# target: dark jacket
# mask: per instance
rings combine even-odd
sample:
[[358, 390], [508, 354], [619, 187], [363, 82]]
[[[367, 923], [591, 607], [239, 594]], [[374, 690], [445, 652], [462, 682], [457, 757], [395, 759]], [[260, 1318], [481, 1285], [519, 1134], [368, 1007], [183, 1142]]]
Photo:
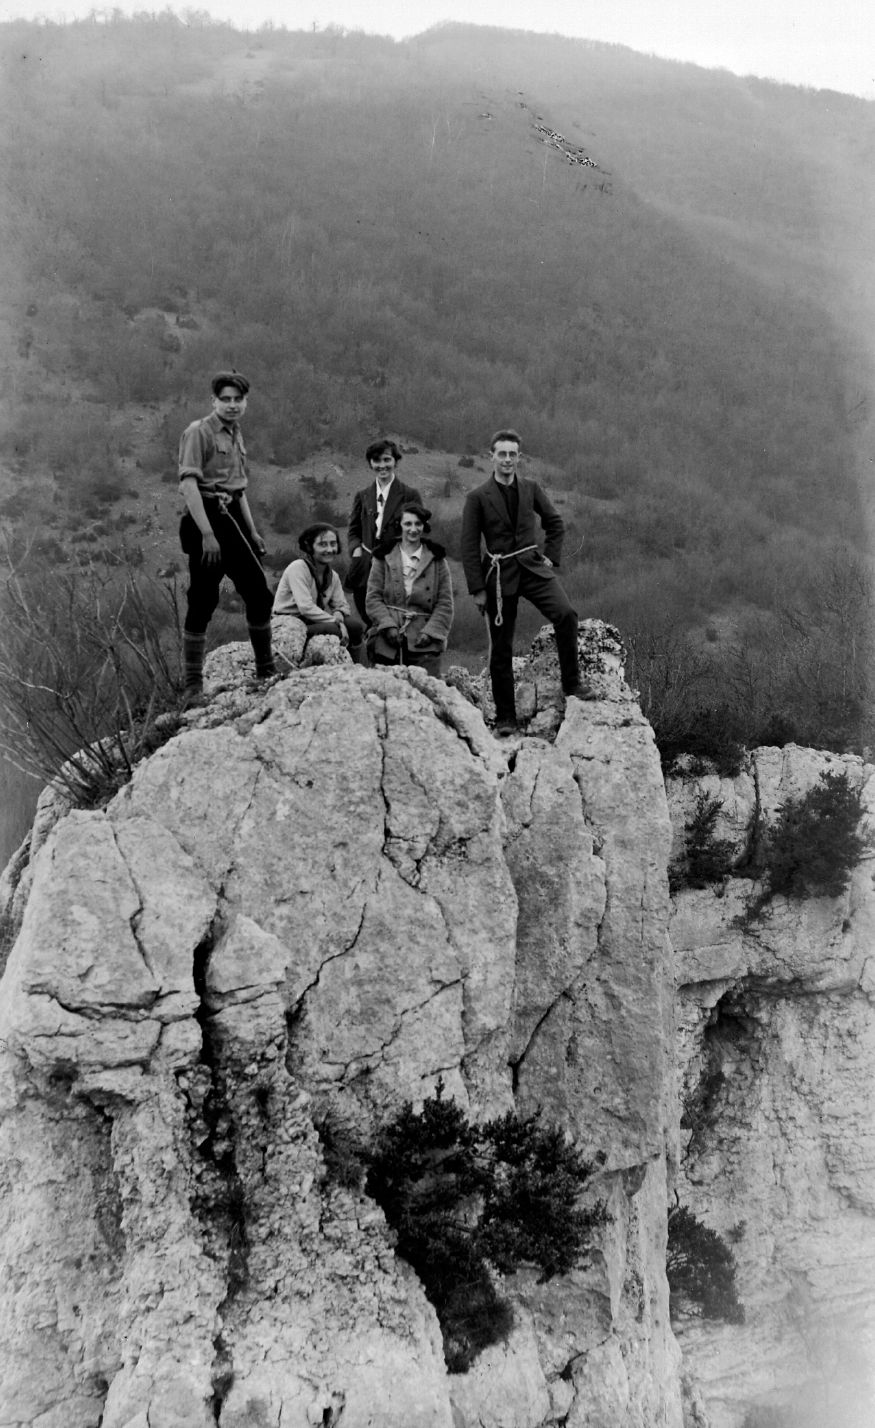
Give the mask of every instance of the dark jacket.
[[485, 589], [491, 564], [485, 552], [502, 555], [537, 543], [541, 533], [536, 526], [537, 516], [545, 538], [543, 553], [538, 549], [500, 563], [503, 594], [513, 595], [518, 591], [520, 567], [534, 571], [544, 578], [551, 578], [555, 571], [544, 562], [545, 555], [557, 568], [560, 562], [565, 523], [542, 489], [533, 480], [518, 476], [518, 512], [516, 523], [512, 523], [507, 504], [493, 476], [469, 493], [465, 502], [462, 524], [462, 561], [469, 592], [474, 594]]
[[[371, 562], [371, 554], [377, 542], [376, 527], [377, 508], [376, 484], [373, 479], [368, 486], [356, 493], [348, 526], [347, 538], [349, 554], [359, 545], [365, 547], [362, 555], [351, 559], [346, 581], [348, 588], [363, 587], [367, 585]], [[400, 514], [403, 506], [411, 502], [422, 504], [422, 497], [415, 488], [405, 485], [395, 476], [391, 484], [384, 511], [380, 540], [390, 542], [400, 537]]]
[[[375, 652], [391, 659], [397, 648], [382, 639], [380, 632], [389, 628], [403, 628], [409, 646], [423, 652], [441, 653], [445, 648], [452, 624], [454, 610], [451, 578], [443, 547], [434, 541], [422, 540], [423, 552], [410, 596], [405, 593], [400, 542], [388, 549], [382, 539], [374, 557], [368, 583], [366, 607], [376, 633]], [[415, 612], [410, 620], [404, 612]]]

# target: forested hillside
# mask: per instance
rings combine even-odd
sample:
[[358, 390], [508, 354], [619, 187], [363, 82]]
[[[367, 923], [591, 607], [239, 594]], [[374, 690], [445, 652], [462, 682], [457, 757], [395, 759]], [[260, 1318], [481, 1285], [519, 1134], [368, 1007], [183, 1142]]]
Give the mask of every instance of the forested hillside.
[[[482, 473], [457, 461], [482, 452], [496, 425], [516, 424], [571, 524], [566, 576], [581, 613], [616, 620], [634, 653], [633, 673], [668, 750], [717, 725], [734, 739], [790, 738], [854, 748], [870, 736], [866, 723], [872, 597], [860, 433], [869, 414], [870, 362], [855, 333], [849, 254], [872, 250], [873, 218], [867, 195], [875, 137], [872, 105], [641, 57], [619, 47], [450, 25], [404, 43], [340, 32], [248, 34], [167, 12], [128, 21], [2, 25], [4, 160], [9, 198], [5, 236], [9, 381], [0, 491], [13, 560], [58, 570], [73, 550], [122, 539], [151, 575], [175, 557], [169, 507], [177, 432], [205, 407], [206, 375], [232, 362], [253, 378], [246, 438], [269, 497], [274, 546], [288, 548], [316, 493], [342, 513], [370, 437], [390, 430], [411, 446], [449, 453], [427, 484], [454, 552], [462, 493]], [[319, 488], [307, 463], [324, 450], [345, 480]], [[457, 649], [475, 648], [482, 634], [460, 599]]]

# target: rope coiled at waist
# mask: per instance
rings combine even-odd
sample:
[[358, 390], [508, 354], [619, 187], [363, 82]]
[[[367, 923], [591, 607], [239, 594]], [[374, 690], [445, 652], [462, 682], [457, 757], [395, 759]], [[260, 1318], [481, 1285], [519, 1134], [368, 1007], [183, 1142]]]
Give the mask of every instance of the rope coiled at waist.
[[[395, 605], [386, 603], [385, 608], [395, 614], [403, 617], [398, 627], [399, 634], [403, 639], [409, 626], [417, 616], [426, 612], [419, 609], [412, 609], [406, 606]], [[398, 650], [399, 663], [404, 664], [404, 653], [403, 646], [399, 645]], [[378, 632], [375, 632], [375, 639]]]
[[487, 549], [485, 553], [491, 564], [491, 568], [486, 574], [487, 582], [490, 574], [494, 572], [496, 577], [496, 612], [494, 624], [500, 627], [503, 623], [503, 601], [501, 581], [501, 562], [539, 548], [535, 543], [514, 551], [500, 554], [494, 554]]
[[218, 490], [216, 491], [201, 491], [202, 500], [214, 500], [218, 502], [220, 514], [226, 516], [236, 527], [249, 553], [259, 568], [263, 573], [263, 567], [261, 561], [252, 544], [251, 539], [235, 516], [232, 507], [239, 508], [242, 491], [232, 492]]

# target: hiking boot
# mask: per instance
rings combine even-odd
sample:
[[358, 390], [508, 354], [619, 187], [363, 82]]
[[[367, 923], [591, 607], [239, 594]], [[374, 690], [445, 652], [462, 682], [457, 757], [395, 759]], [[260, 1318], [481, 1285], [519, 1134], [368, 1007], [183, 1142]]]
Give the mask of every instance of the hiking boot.
[[519, 724], [515, 718], [502, 718], [497, 720], [494, 729], [494, 737], [502, 739], [518, 736], [521, 732]]
[[564, 691], [566, 699], [575, 698], [584, 701], [589, 701], [599, 698], [592, 685], [587, 680], [580, 680], [571, 688]]
[[202, 707], [206, 702], [203, 687], [202, 685], [186, 685], [182, 695], [181, 708], [183, 712], [196, 708]]

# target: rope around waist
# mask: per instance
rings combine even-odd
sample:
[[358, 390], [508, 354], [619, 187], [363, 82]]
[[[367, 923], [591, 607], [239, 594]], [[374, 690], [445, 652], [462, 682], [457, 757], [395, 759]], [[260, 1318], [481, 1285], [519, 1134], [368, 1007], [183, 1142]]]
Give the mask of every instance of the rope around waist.
[[244, 493], [243, 489], [238, 491], [232, 492], [220, 490], [201, 491], [200, 493], [203, 500], [214, 500], [219, 502], [223, 510], [232, 504], [239, 504], [241, 498]]
[[501, 581], [501, 562], [516, 557], [524, 553], [539, 549], [535, 543], [511, 552], [495, 554], [486, 549], [485, 553], [491, 564], [486, 574], [486, 581], [494, 571], [496, 578], [496, 615], [493, 623], [500, 627], [503, 623], [503, 599]]
[[[399, 635], [403, 637], [412, 621], [419, 615], [427, 615], [425, 611], [404, 606], [395, 605], [384, 602], [386, 610], [403, 617], [398, 627]], [[399, 645], [398, 652], [398, 663], [404, 665], [404, 647]], [[373, 638], [377, 639], [379, 632], [374, 630]]]
[[240, 535], [249, 554], [263, 575], [263, 566], [249, 538], [243, 528], [235, 517], [234, 510], [240, 511], [240, 501], [244, 491], [233, 493], [221, 491], [209, 492], [201, 491], [202, 500], [218, 501], [219, 505], [219, 514], [226, 516], [236, 528]]
[[405, 606], [394, 605], [386, 603], [386, 609], [396, 614], [400, 614], [403, 618], [399, 631], [403, 634], [411, 622], [419, 615], [428, 615], [426, 611]]

